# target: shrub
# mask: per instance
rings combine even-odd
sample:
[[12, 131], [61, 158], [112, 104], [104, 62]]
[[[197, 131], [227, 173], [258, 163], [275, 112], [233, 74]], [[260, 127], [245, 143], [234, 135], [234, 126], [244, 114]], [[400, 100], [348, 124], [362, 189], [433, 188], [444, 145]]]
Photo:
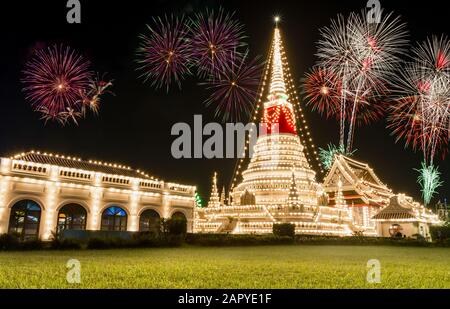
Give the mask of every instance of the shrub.
[[433, 241], [439, 243], [449, 243], [450, 241], [450, 224], [446, 223], [448, 224], [446, 224], [442, 226], [431, 226], [430, 229], [430, 233]]
[[39, 250], [44, 248], [44, 242], [43, 242], [39, 239], [30, 239], [22, 241], [16, 235], [12, 234], [4, 234], [0, 235], [0, 250], [8, 251], [9, 250]]
[[185, 235], [187, 231], [187, 223], [186, 219], [182, 218], [173, 218], [168, 220], [167, 221], [168, 231], [169, 235]]
[[19, 239], [13, 235], [7, 234], [4, 234], [0, 235], [0, 250], [14, 250], [19, 248]]
[[272, 235], [243, 235], [221, 234], [187, 234], [185, 241], [188, 245], [209, 246], [247, 246], [270, 245], [284, 245], [293, 243], [293, 239], [290, 237], [280, 237]]
[[111, 247], [111, 245], [110, 240], [102, 238], [89, 238], [87, 244], [87, 249], [107, 249]]
[[61, 239], [63, 240], [56, 238], [52, 240], [51, 245], [51, 249], [60, 250], [71, 250], [80, 249], [82, 248], [82, 244], [80, 241], [73, 239]]
[[43, 242], [39, 239], [29, 239], [31, 240], [26, 240], [22, 242], [20, 242], [20, 246], [19, 249], [24, 250], [39, 250], [44, 248], [44, 242]]
[[292, 237], [292, 239], [295, 235], [295, 226], [294, 224], [284, 223], [282, 224], [274, 224], [273, 227], [273, 233], [275, 236], [284, 237], [282, 236]]

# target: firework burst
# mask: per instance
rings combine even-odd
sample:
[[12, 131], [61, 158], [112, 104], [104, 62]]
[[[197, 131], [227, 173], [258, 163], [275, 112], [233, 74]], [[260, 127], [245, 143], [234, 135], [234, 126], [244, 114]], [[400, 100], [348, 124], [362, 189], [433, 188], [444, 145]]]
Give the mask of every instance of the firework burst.
[[113, 84], [109, 81], [102, 81], [97, 78], [93, 78], [94, 74], [90, 70], [90, 62], [86, 60], [69, 47], [54, 45], [56, 46], [38, 50], [26, 64], [23, 73], [22, 83], [24, 84], [23, 90], [27, 99], [31, 102], [33, 109], [41, 114], [43, 120], [48, 121], [56, 121], [64, 125], [70, 121], [78, 124], [78, 119], [85, 116], [87, 108], [97, 113], [100, 97], [103, 93], [110, 92], [106, 90]]
[[54, 45], [55, 46], [40, 50], [25, 64], [22, 81], [24, 85], [23, 89], [26, 99], [30, 101], [34, 109], [42, 114], [42, 118], [46, 120], [55, 120], [63, 122], [68, 118], [75, 118], [79, 117], [82, 104], [80, 100], [81, 96], [89, 85], [92, 78], [92, 73], [89, 69], [90, 63], [74, 51], [67, 47]]
[[407, 146], [412, 145], [413, 149], [421, 149], [426, 162], [432, 163], [438, 152], [444, 157], [448, 150], [447, 146], [450, 136], [450, 43], [446, 36], [431, 38], [413, 49], [413, 60], [401, 72], [395, 82], [395, 92], [388, 119], [388, 125], [397, 141], [404, 139]]
[[318, 50], [319, 66], [323, 68], [340, 83], [341, 92], [337, 91], [337, 96], [334, 102], [340, 101], [339, 108], [329, 109], [338, 113], [340, 124], [340, 144], [344, 145], [347, 133], [347, 142], [346, 151], [350, 152], [352, 148], [355, 127], [359, 119], [365, 122], [372, 121], [379, 118], [384, 110], [382, 105], [371, 107], [380, 101], [387, 91], [386, 86], [399, 61], [399, 56], [403, 53], [407, 43], [405, 25], [400, 22], [399, 18], [394, 18], [392, 14], [385, 14], [380, 23], [372, 24], [367, 21], [367, 12], [363, 10], [361, 14], [352, 13], [347, 19], [340, 14], [337, 19], [331, 21], [331, 25], [321, 30], [321, 39], [318, 44]]
[[251, 60], [248, 59], [248, 51], [242, 57], [235, 54], [236, 58], [231, 61], [231, 66], [226, 69], [216, 76], [212, 76], [204, 83], [212, 93], [206, 102], [206, 105], [214, 105], [216, 108], [216, 116], [222, 117], [223, 122], [228, 120], [233, 121], [237, 121], [248, 116], [252, 109], [254, 101], [257, 95], [257, 88], [259, 84], [263, 65], [258, 57]]
[[405, 140], [406, 146], [412, 145], [413, 150], [421, 149], [424, 159], [421, 168], [416, 170], [420, 173], [418, 179], [425, 204], [429, 204], [434, 195], [442, 184], [438, 169], [434, 164], [435, 157], [441, 152], [443, 159], [448, 151], [448, 142], [450, 138], [450, 42], [446, 36], [433, 37], [420, 44], [413, 49], [412, 61], [404, 67], [396, 80], [394, 85], [395, 93], [388, 120], [388, 127], [396, 137], [396, 141]]
[[158, 89], [165, 86], [168, 91], [173, 81], [181, 88], [181, 82], [185, 76], [190, 74], [191, 60], [191, 45], [188, 40], [189, 34], [189, 27], [184, 17], [165, 16], [163, 19], [154, 17], [152, 25], [147, 25], [150, 34], [144, 34], [140, 36], [141, 41], [137, 51], [137, 61], [139, 65], [138, 70], [144, 71], [141, 75], [145, 81], [150, 80], [152, 86]]
[[[304, 91], [307, 104], [311, 106], [313, 111], [317, 111], [321, 114], [325, 114], [327, 118], [335, 117], [339, 120], [342, 118], [349, 122], [352, 121], [353, 106], [349, 104], [341, 105], [342, 85], [342, 81], [336, 78], [334, 74], [320, 67], [316, 67], [311, 72], [307, 74], [304, 83]], [[381, 96], [381, 91], [378, 91], [378, 94], [373, 94], [373, 87], [360, 91], [359, 97], [355, 98], [353, 93], [347, 91], [346, 98], [348, 101], [355, 102], [356, 106], [354, 120], [357, 125], [366, 125], [378, 120], [384, 115], [385, 109], [385, 100], [378, 100]], [[342, 114], [341, 108], [346, 108]]]
[[341, 82], [337, 79], [335, 75], [325, 69], [316, 66], [311, 72], [306, 74], [304, 83], [305, 95], [308, 105], [311, 105], [313, 111], [318, 111], [321, 115], [325, 113], [327, 118], [333, 117], [339, 114], [340, 106]]
[[433, 164], [429, 165], [428, 166], [426, 162], [422, 162], [422, 165], [420, 169], [416, 169], [417, 172], [419, 172], [418, 183], [420, 184], [423, 198], [426, 206], [428, 205], [433, 197], [437, 192], [436, 190], [444, 184], [440, 179], [440, 173], [437, 167], [434, 167]]
[[353, 156], [354, 154], [357, 150], [353, 150], [352, 152], [348, 153], [346, 151], [343, 145], [337, 146], [333, 144], [329, 144], [327, 149], [321, 148], [319, 148], [319, 157], [322, 164], [326, 170], [330, 170], [332, 166], [335, 159], [336, 155], [343, 155], [349, 157]]
[[190, 45], [194, 62], [197, 67], [198, 74], [201, 78], [220, 75], [230, 67], [233, 66], [233, 62], [236, 58], [236, 52], [239, 47], [243, 46], [243, 25], [233, 18], [233, 14], [225, 14], [223, 10], [219, 9], [218, 11], [207, 11], [196, 15], [191, 21], [191, 34]]
[[109, 88], [113, 86], [113, 80], [106, 80], [103, 75], [103, 78], [100, 78], [98, 74], [96, 77], [91, 80], [89, 86], [85, 92], [82, 97], [82, 112], [85, 116], [87, 108], [97, 115], [99, 110], [102, 95], [107, 93], [114, 94]]

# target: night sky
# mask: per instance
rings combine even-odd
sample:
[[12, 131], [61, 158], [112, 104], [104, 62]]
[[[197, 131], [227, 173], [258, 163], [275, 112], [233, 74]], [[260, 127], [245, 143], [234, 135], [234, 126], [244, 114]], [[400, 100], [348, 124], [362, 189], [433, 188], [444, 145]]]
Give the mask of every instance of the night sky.
[[[128, 165], [140, 169], [165, 180], [197, 185], [206, 201], [209, 194], [211, 175], [216, 170], [220, 175], [220, 185], [229, 183], [236, 160], [176, 159], [171, 158], [170, 145], [175, 138], [170, 135], [171, 126], [177, 122], [193, 123], [193, 114], [202, 114], [205, 122], [215, 121], [213, 108], [205, 108], [204, 101], [209, 94], [194, 76], [184, 81], [182, 91], [174, 88], [167, 94], [165, 90], [157, 91], [141, 81], [136, 71], [135, 52], [138, 45], [138, 35], [146, 31], [145, 24], [150, 22], [153, 16], [183, 12], [189, 14], [208, 8], [222, 8], [236, 12], [236, 16], [245, 26], [247, 40], [252, 55], [266, 55], [272, 35], [274, 15], [280, 14], [282, 18], [281, 27], [292, 72], [300, 88], [300, 78], [315, 62], [315, 44], [319, 38], [319, 28], [328, 25], [337, 14], [362, 10], [368, 1], [326, 1], [322, 0], [298, 1], [207, 1], [139, 1], [81, 0], [82, 21], [81, 25], [66, 23], [66, 0], [53, 1], [12, 1], [8, 4], [2, 2], [0, 65], [0, 101], [2, 106], [0, 120], [0, 154], [6, 156], [33, 149]], [[114, 81], [113, 96], [104, 96], [99, 117], [89, 116], [77, 125], [60, 126], [52, 123], [45, 124], [24, 99], [20, 81], [23, 66], [35, 47], [62, 42], [76, 49], [91, 60], [95, 71], [106, 72]], [[357, 129], [355, 139], [356, 159], [369, 163], [383, 182], [397, 192], [405, 192], [420, 199], [419, 187], [416, 183], [417, 173], [412, 169], [420, 166], [421, 155], [405, 148], [402, 143], [396, 144], [386, 128], [386, 122], [381, 122]], [[448, 33], [448, 11], [437, 7], [437, 1], [428, 1], [416, 6], [409, 0], [384, 1], [382, 6], [401, 15], [408, 25], [412, 41], [421, 41], [431, 34]], [[305, 108], [307, 117], [316, 145], [323, 147], [338, 140], [338, 125], [336, 121], [325, 119]], [[440, 189], [440, 198], [450, 197], [450, 166], [448, 158], [439, 164], [446, 185]]]

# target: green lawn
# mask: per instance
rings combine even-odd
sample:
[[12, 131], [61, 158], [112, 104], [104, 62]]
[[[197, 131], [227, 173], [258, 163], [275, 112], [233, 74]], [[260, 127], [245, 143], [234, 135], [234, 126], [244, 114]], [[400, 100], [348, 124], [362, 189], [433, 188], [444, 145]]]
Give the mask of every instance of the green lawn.
[[[217, 248], [189, 247], [162, 249], [131, 249], [96, 251], [58, 251], [0, 252], [0, 288], [168, 288], [373, 288], [450, 288], [450, 249], [442, 248], [331, 246], [268, 246], [266, 247], [239, 247]], [[71, 285], [66, 282], [66, 261], [72, 258], [78, 259], [81, 263], [81, 284]], [[366, 284], [366, 264], [369, 259], [378, 259], [381, 263], [381, 284]]]

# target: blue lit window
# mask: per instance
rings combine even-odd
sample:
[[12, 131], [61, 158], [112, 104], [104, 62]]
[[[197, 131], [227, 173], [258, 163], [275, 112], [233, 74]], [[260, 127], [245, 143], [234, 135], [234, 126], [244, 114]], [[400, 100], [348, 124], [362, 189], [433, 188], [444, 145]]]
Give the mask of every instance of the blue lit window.
[[106, 209], [105, 209], [102, 215], [101, 230], [108, 231], [127, 231], [127, 214], [125, 210], [117, 206], [112, 206]]

